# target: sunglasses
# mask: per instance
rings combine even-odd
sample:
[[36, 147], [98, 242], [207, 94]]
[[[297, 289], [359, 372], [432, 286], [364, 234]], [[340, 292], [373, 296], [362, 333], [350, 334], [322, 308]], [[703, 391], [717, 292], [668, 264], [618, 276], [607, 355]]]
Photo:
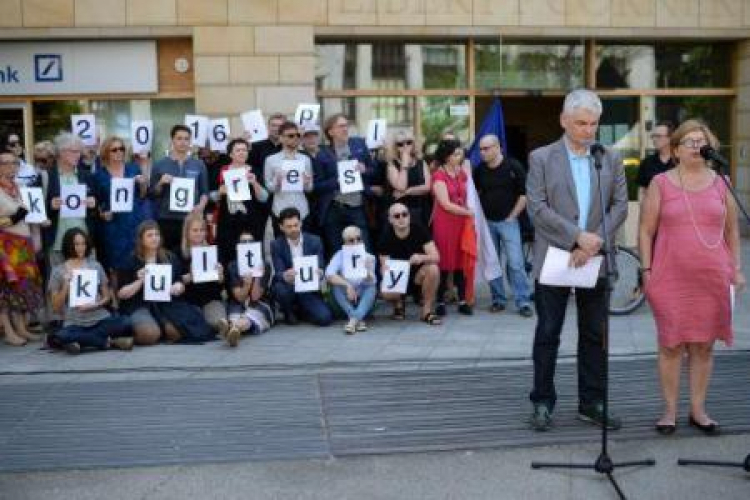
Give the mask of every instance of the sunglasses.
[[110, 152], [114, 153], [119, 152], [125, 152], [126, 150], [124, 146], [120, 146], [118, 147], [114, 147], [110, 149]]
[[239, 238], [239, 243], [252, 243], [254, 240], [251, 238], [241, 238], [240, 240]]
[[345, 243], [349, 244], [353, 243], [357, 243], [362, 242], [362, 238], [358, 236], [356, 237], [350, 238], [346, 240], [345, 239]]
[[298, 133], [294, 134], [284, 134], [284, 137], [291, 139], [295, 139], [300, 137], [300, 134]]
[[412, 140], [406, 140], [402, 141], [396, 142], [396, 146], [398, 147], [402, 147], [406, 145], [410, 145], [409, 146], [414, 144], [414, 141]]
[[407, 212], [397, 212], [392, 215], [394, 219], [408, 218], [409, 217], [409, 213]]

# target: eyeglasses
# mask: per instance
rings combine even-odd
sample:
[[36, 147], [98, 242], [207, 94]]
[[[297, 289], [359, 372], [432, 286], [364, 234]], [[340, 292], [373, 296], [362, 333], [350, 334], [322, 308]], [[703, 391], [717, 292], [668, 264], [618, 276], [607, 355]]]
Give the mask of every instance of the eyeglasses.
[[701, 147], [705, 146], [709, 143], [704, 139], [694, 140], [696, 139], [685, 139], [679, 142], [679, 144], [689, 148], [697, 149]]
[[124, 146], [120, 146], [118, 147], [114, 147], [110, 149], [110, 152], [114, 153], [119, 152], [125, 152], [126, 150]]
[[409, 216], [409, 212], [396, 212], [398, 213], [393, 213], [392, 215], [394, 219], [408, 218]]
[[669, 134], [663, 134], [653, 133], [650, 135], [651, 139], [665, 138], [669, 138]]
[[298, 133], [294, 134], [284, 134], [283, 136], [290, 139], [295, 139], [300, 137], [300, 134]]
[[407, 140], [396, 142], [396, 146], [398, 147], [402, 147], [406, 145], [408, 145], [410, 146], [414, 144], [414, 141], [410, 139]]
[[361, 236], [356, 236], [358, 237], [353, 237], [345, 240], [345, 243], [350, 244], [362, 242], [362, 240]]

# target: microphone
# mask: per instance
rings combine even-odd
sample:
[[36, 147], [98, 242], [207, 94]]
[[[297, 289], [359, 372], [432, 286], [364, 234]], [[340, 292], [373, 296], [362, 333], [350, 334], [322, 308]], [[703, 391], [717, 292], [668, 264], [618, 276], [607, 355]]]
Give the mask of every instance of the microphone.
[[605, 147], [598, 143], [593, 143], [590, 147], [590, 154], [593, 155], [595, 168], [600, 169], [602, 168], [602, 159], [605, 153]]
[[720, 167], [729, 169], [729, 163], [727, 159], [722, 156], [712, 147], [708, 145], [700, 147], [700, 154], [704, 159], [712, 161]]

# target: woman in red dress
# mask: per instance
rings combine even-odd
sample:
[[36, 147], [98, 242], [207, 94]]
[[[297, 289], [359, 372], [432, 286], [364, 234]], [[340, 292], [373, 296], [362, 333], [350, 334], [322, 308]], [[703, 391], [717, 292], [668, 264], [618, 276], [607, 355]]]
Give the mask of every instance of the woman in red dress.
[[461, 314], [472, 315], [472, 309], [465, 299], [465, 287], [461, 246], [461, 240], [464, 224], [469, 223], [473, 220], [473, 213], [467, 206], [467, 185], [468, 175], [462, 167], [464, 156], [464, 152], [457, 140], [441, 140], [435, 152], [435, 160], [439, 166], [432, 178], [432, 188], [434, 199], [432, 226], [434, 240], [440, 255], [439, 267], [441, 275], [436, 314], [443, 316], [447, 313], [443, 300], [449, 276], [453, 274], [453, 281], [459, 292], [459, 305], [458, 310]]
[[688, 358], [691, 406], [688, 423], [707, 434], [716, 434], [719, 430], [718, 424], [706, 413], [705, 401], [713, 363], [712, 348], [717, 339], [729, 345], [732, 341], [730, 283], [741, 289], [746, 283], [741, 268], [737, 208], [724, 183], [700, 154], [703, 146], [719, 147], [716, 138], [704, 124], [693, 119], [683, 123], [672, 135], [671, 145], [676, 167], [653, 178], [643, 202], [640, 229], [640, 246], [646, 295], [652, 308], [658, 331], [660, 381], [666, 409], [655, 427], [660, 434], [671, 434], [675, 431], [682, 357], [686, 354]]

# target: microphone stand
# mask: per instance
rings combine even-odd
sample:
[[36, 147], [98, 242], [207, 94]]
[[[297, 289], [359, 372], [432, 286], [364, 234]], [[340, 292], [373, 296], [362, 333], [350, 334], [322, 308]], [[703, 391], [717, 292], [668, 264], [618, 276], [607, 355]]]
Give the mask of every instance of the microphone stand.
[[613, 268], [609, 234], [607, 230], [605, 198], [601, 183], [602, 157], [604, 150], [600, 145], [593, 145], [591, 150], [597, 175], [598, 193], [602, 212], [603, 250], [606, 276], [605, 289], [605, 314], [603, 328], [602, 348], [605, 354], [604, 370], [602, 375], [604, 391], [603, 404], [604, 425], [601, 426], [601, 449], [599, 455], [594, 463], [569, 463], [531, 462], [531, 469], [550, 468], [579, 469], [591, 469], [600, 474], [604, 474], [612, 485], [621, 500], [625, 500], [626, 497], [612, 474], [616, 467], [653, 466], [657, 463], [652, 459], [648, 459], [614, 463], [608, 453], [608, 430], [606, 425], [608, 420], [609, 364], [609, 305], [615, 272]]
[[[686, 459], [678, 458], [677, 464], [683, 466], [688, 465], [692, 465], [741, 468], [746, 472], [750, 472], [750, 452], [742, 462], [736, 462], [696, 459]], [[728, 179], [724, 174], [722, 167], [728, 167], [728, 164], [721, 161], [714, 161], [715, 168], [720, 178], [724, 181], [736, 204], [745, 218], [745, 222], [750, 226], [750, 216], [740, 200], [734, 188]]]

